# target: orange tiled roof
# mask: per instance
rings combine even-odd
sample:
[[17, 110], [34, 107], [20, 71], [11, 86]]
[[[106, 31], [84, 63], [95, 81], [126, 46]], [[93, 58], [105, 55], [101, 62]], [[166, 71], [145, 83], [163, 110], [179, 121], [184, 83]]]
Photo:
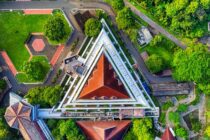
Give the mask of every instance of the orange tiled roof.
[[114, 70], [109, 62], [106, 57], [102, 54], [95, 68], [92, 73], [87, 82], [83, 88], [79, 96], [79, 99], [99, 99], [97, 98], [104, 99], [112, 99], [116, 98], [121, 99], [129, 98], [125, 89], [123, 85], [119, 79], [117, 79], [117, 76]]
[[5, 118], [9, 126], [16, 129], [20, 130], [21, 133], [25, 140], [35, 140], [39, 139], [40, 140], [44, 140], [46, 139], [43, 133], [39, 127], [37, 123], [38, 122], [32, 122], [31, 119], [31, 111], [32, 113], [31, 107], [27, 105], [22, 103], [23, 102], [19, 102], [7, 108], [6, 112], [5, 113]]
[[81, 129], [82, 129], [86, 136], [87, 140], [121, 140], [122, 138], [122, 137], [127, 130], [131, 122], [130, 120], [124, 120], [122, 121], [77, 121], [77, 123]]
[[166, 128], [166, 129], [161, 138], [161, 140], [176, 140], [174, 136], [172, 134], [169, 128]]

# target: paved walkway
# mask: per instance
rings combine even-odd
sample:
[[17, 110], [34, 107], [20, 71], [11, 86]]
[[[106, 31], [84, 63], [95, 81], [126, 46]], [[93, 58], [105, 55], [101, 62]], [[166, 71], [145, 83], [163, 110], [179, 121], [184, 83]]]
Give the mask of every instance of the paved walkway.
[[159, 25], [152, 20], [140, 11], [134, 6], [129, 2], [126, 0], [124, 0], [124, 1], [126, 5], [126, 6], [130, 7], [133, 12], [140, 17], [152, 27], [154, 28], [162, 34], [164, 35], [172, 41], [177, 45], [181, 47], [183, 49], [187, 48], [185, 47], [187, 46], [182, 43], [184, 42], [182, 42], [175, 37], [164, 29], [164, 28]]

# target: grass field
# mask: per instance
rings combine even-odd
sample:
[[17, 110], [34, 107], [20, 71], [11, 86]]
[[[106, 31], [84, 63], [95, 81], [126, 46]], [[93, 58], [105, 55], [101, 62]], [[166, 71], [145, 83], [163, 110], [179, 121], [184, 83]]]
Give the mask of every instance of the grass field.
[[[13, 63], [18, 71], [20, 71], [24, 61], [27, 61], [29, 58], [29, 54], [27, 50], [24, 46], [24, 44], [26, 40], [31, 32], [43, 32], [44, 28], [43, 27], [47, 20], [51, 15], [23, 15], [21, 11], [17, 11], [15, 12], [0, 12], [0, 48], [1, 50], [5, 50], [8, 54]], [[68, 26], [66, 28], [70, 35], [71, 30]], [[67, 35], [67, 37], [61, 42], [65, 42], [68, 37]], [[54, 15], [56, 14], [60, 14], [59, 12], [55, 12]], [[55, 43], [57, 42], [52, 42]]]
[[35, 82], [41, 82], [45, 79], [46, 76], [49, 71], [51, 66], [50, 66], [49, 62], [45, 56], [33, 56], [32, 60], [30, 61], [37, 61], [41, 62], [42, 66], [43, 66], [44, 70], [43, 72], [45, 76], [41, 78], [44, 79], [41, 81], [36, 81], [28, 76], [24, 73], [20, 73], [16, 75], [17, 80], [20, 82], [30, 83]]
[[150, 43], [146, 46], [142, 48], [142, 47], [139, 46], [138, 48], [140, 52], [146, 51], [149, 55], [155, 54], [162, 57], [164, 61], [165, 65], [167, 68], [171, 68], [171, 65], [173, 60], [174, 52], [179, 49], [181, 49], [175, 45], [175, 44], [165, 37], [161, 35], [163, 38], [163, 40], [161, 42], [157, 43], [158, 44], [154, 46]]

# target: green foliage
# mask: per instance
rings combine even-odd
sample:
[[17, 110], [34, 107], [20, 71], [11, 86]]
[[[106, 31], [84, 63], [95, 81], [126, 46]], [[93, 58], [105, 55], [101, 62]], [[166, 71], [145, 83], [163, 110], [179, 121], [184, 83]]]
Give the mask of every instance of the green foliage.
[[169, 112], [169, 120], [176, 126], [178, 126], [180, 123], [180, 114], [177, 112]]
[[128, 0], [130, 1], [139, 9], [146, 14], [151, 17], [156, 21], [160, 22], [160, 24], [164, 26], [169, 30], [175, 34], [179, 34], [180, 37], [182, 37], [197, 38], [209, 33], [207, 29], [207, 22], [209, 21], [210, 7], [210, 0], [190, 0], [192, 1], [186, 0], [167, 0], [163, 1], [157, 0]]
[[0, 90], [4, 90], [5, 89], [7, 85], [5, 80], [4, 79], [0, 79]]
[[202, 129], [202, 125], [200, 121], [198, 119], [194, 119], [194, 121], [191, 120], [192, 130], [196, 132], [198, 132]]
[[129, 140], [129, 138], [131, 138], [141, 140], [150, 140], [154, 139], [153, 133], [154, 133], [152, 129], [153, 129], [153, 127], [152, 120], [149, 118], [145, 118], [143, 119], [134, 119], [133, 121], [133, 125], [130, 131], [126, 134], [125, 139], [125, 140]]
[[179, 127], [175, 128], [175, 134], [179, 137], [183, 138], [187, 138], [188, 137], [188, 133], [186, 129], [182, 127], [178, 126]]
[[92, 18], [88, 19], [85, 23], [85, 34], [90, 37], [98, 37], [96, 36], [100, 33], [102, 26], [101, 22], [99, 20]]
[[177, 109], [178, 112], [186, 112], [188, 108], [188, 105], [184, 104], [179, 104], [179, 105]]
[[149, 57], [146, 61], [146, 63], [145, 61], [146, 65], [152, 73], [156, 73], [159, 72], [165, 68], [164, 61], [165, 60], [161, 59], [163, 58], [155, 54], [154, 54], [150, 56]]
[[43, 68], [42, 64], [38, 61], [28, 61], [30, 62], [25, 62], [22, 69], [23, 69], [24, 72], [30, 77], [36, 80], [42, 80], [45, 76], [43, 72]]
[[32, 105], [40, 104], [41, 107], [47, 107], [51, 106], [51, 107], [55, 105], [61, 98], [61, 90], [62, 88], [58, 85], [56, 86], [52, 86], [54, 87], [49, 86], [43, 87], [39, 87], [31, 88], [28, 92], [28, 94], [24, 97], [28, 99], [29, 103], [34, 104]]
[[173, 106], [173, 103], [170, 101], [166, 102], [162, 105], [162, 110], [166, 111], [167, 109], [168, 111], [168, 108]]
[[210, 126], [209, 124], [206, 128], [204, 133], [209, 137], [210, 137]]
[[117, 11], [122, 10], [125, 6], [123, 0], [111, 0], [111, 5], [115, 11]]
[[[200, 44], [196, 44], [196, 45], [188, 47], [186, 50], [181, 50], [176, 53], [173, 62], [174, 69], [173, 76], [174, 78], [179, 81], [192, 81], [198, 84], [200, 84], [201, 89], [207, 89], [207, 92], [205, 93], [210, 93], [209, 91], [208, 84], [209, 86], [210, 73], [209, 68], [210, 70], [210, 52], [207, 51], [207, 47]], [[204, 87], [203, 86], [203, 85], [208, 85]]]
[[66, 35], [67, 35], [67, 30], [66, 32], [64, 20], [60, 17], [62, 16], [56, 15], [58, 16], [53, 16], [49, 18], [44, 27], [44, 32], [45, 34], [50, 40], [55, 41], [59, 41], [63, 40]]
[[[85, 140], [85, 138], [81, 133], [74, 120], [73, 119], [69, 119], [67, 120], [56, 120], [49, 122], [48, 120], [48, 124], [51, 130], [53, 135], [56, 140]], [[54, 127], [50, 127], [53, 123]]]
[[119, 29], [126, 29], [132, 27], [134, 25], [135, 21], [133, 17], [132, 11], [128, 8], [126, 7], [124, 8], [120, 11], [117, 13], [116, 22], [118, 26]]

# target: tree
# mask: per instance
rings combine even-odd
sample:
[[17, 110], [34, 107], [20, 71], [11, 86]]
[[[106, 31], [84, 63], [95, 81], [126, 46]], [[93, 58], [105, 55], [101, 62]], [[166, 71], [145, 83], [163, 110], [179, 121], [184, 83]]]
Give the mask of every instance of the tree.
[[[207, 50], [207, 47], [203, 45], [199, 44], [195, 44], [197, 45], [190, 46], [185, 50], [181, 50], [176, 52], [174, 57], [173, 64], [174, 67], [173, 76], [177, 81], [189, 81], [197, 83], [198, 85], [199, 86], [206, 91], [207, 91], [206, 94], [210, 93], [209, 90], [209, 88], [206, 88], [209, 84], [208, 80], [210, 79], [210, 74], [209, 70], [210, 66], [210, 54]], [[206, 85], [206, 87], [203, 86]]]
[[28, 76], [36, 80], [43, 80], [43, 79], [45, 75], [43, 72], [43, 68], [42, 64], [38, 61], [30, 61], [25, 63], [24, 64], [22, 70], [23, 68], [23, 70], [27, 75]]
[[50, 122], [49, 121], [50, 125], [54, 124], [54, 127], [51, 128], [52, 133], [55, 139], [58, 140], [84, 140], [85, 138], [81, 133], [75, 122], [75, 120], [71, 119], [67, 119], [69, 120], [55, 120], [55, 122], [53, 121], [54, 122]]
[[205, 130], [205, 134], [209, 137], [210, 137], [210, 125], [208, 126], [207, 126]]
[[183, 138], [187, 138], [188, 137], [188, 133], [186, 129], [182, 127], [181, 128], [180, 126], [176, 128], [175, 131], [176, 135], [179, 137]]
[[94, 18], [92, 18], [88, 19], [85, 23], [85, 33], [87, 36], [94, 37], [98, 37], [96, 36], [100, 33], [102, 26], [102, 25], [100, 21]]
[[115, 11], [117, 11], [122, 10], [125, 6], [123, 0], [112, 0], [111, 3], [111, 5]]
[[51, 107], [53, 106], [60, 100], [61, 96], [61, 92], [62, 88], [58, 85], [57, 86], [53, 86], [39, 87], [31, 88], [28, 92], [28, 94], [24, 97], [27, 98], [28, 102], [35, 105], [38, 104], [40, 104], [40, 106], [45, 107], [51, 106]]
[[4, 79], [0, 79], [0, 90], [4, 90], [5, 89], [7, 85], [5, 80]]
[[176, 126], [178, 126], [180, 123], [180, 116], [178, 112], [169, 112], [169, 120]]
[[146, 61], [147, 62], [145, 62], [147, 66], [152, 73], [156, 73], [159, 72], [164, 69], [165, 65], [164, 67], [164, 60], [162, 59], [163, 58], [155, 54], [154, 54], [150, 56], [149, 57]]
[[192, 121], [191, 119], [192, 129], [193, 131], [198, 132], [201, 130], [202, 126], [201, 122], [197, 119], [193, 119]]
[[125, 137], [126, 140], [130, 138], [141, 140], [150, 140], [154, 139], [152, 128], [153, 128], [152, 120], [149, 118], [146, 118], [142, 119], [134, 119], [133, 121], [133, 125], [131, 129], [127, 134]]
[[134, 25], [135, 21], [133, 17], [132, 12], [129, 8], [126, 7], [124, 8], [117, 13], [116, 22], [118, 26], [119, 29], [126, 29], [132, 27]]
[[59, 41], [63, 39], [64, 39], [64, 38], [67, 34], [67, 32], [65, 28], [65, 24], [63, 18], [62, 20], [61, 16], [57, 15], [58, 16], [51, 16], [46, 23], [44, 27], [44, 33], [50, 40], [55, 41]]
[[188, 106], [185, 104], [180, 104], [177, 109], [178, 112], [183, 112], [187, 111]]

